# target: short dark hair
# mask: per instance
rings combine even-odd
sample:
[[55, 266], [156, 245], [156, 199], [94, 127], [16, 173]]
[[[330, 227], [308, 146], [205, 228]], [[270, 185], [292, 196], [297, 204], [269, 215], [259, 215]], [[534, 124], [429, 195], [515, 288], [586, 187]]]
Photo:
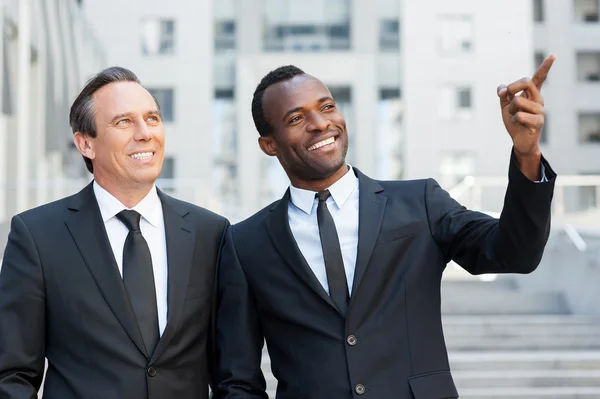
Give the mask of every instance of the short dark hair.
[[[101, 71], [90, 79], [74, 101], [70, 109], [70, 114], [69, 119], [73, 134], [79, 132], [90, 137], [95, 138], [97, 134], [95, 118], [96, 116], [93, 101], [93, 96], [96, 91], [105, 86], [111, 83], [118, 82], [133, 82], [141, 84], [136, 75], [131, 71], [122, 67], [114, 66]], [[89, 172], [93, 174], [93, 165], [91, 160], [84, 156], [84, 161]]]
[[298, 75], [306, 74], [299, 68], [292, 65], [288, 65], [286, 66], [282, 66], [270, 72], [262, 78], [254, 93], [252, 103], [252, 114], [255, 126], [258, 132], [262, 136], [267, 136], [271, 131], [272, 127], [266, 119], [264, 114], [263, 103], [263, 99], [264, 93], [268, 87], [281, 82], [289, 80]]

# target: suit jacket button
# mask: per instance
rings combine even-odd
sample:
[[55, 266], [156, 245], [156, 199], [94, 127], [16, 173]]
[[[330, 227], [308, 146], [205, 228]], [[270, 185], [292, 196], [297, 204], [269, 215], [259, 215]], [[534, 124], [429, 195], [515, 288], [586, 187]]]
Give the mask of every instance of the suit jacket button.
[[157, 373], [156, 369], [152, 366], [147, 369], [147, 373], [150, 377], [154, 377]]
[[365, 386], [361, 384], [357, 384], [355, 387], [355, 392], [359, 395], [363, 395], [365, 392]]
[[347, 341], [348, 345], [353, 346], [357, 344], [357, 339], [354, 335], [350, 335], [347, 337]]

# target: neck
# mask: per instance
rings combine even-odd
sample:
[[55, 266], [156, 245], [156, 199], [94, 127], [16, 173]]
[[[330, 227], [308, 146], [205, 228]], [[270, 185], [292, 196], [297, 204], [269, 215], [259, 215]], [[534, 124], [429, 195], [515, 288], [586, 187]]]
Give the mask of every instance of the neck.
[[307, 180], [295, 178], [290, 177], [291, 184], [295, 187], [306, 190], [317, 192], [321, 191], [330, 187], [336, 182], [342, 178], [349, 170], [348, 166], [345, 162], [338, 170], [331, 175], [325, 178], [321, 179], [311, 180]]
[[145, 184], [128, 183], [127, 188], [114, 184], [108, 184], [104, 179], [95, 177], [95, 181], [99, 185], [113, 196], [126, 207], [130, 209], [140, 203], [148, 194], [153, 187], [153, 183]]

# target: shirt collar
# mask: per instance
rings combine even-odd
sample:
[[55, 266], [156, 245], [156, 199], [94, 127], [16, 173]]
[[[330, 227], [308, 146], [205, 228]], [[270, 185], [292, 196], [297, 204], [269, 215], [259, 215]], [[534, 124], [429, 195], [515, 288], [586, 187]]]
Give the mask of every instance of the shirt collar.
[[[348, 172], [328, 188], [332, 198], [338, 208], [341, 208], [353, 192], [358, 186], [358, 179], [354, 173], [352, 167], [348, 164]], [[298, 188], [290, 185], [290, 190], [291, 202], [298, 208], [309, 215], [312, 213], [316, 193], [317, 192]]]
[[[162, 204], [158, 195], [156, 187], [153, 185], [148, 194], [135, 206], [130, 209], [137, 211], [148, 222], [155, 227], [159, 226], [161, 214], [160, 212]], [[94, 180], [93, 186], [94, 192], [99, 206], [103, 221], [105, 223], [123, 210], [128, 209], [116, 198], [95, 181]]]

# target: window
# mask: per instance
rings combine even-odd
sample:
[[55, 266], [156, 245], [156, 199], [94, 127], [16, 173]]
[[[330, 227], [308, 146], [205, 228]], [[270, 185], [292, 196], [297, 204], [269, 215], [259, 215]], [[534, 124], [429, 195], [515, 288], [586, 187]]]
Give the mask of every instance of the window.
[[236, 115], [235, 92], [233, 88], [216, 88], [214, 94], [212, 114], [213, 125], [211, 134], [212, 142], [211, 148], [213, 164], [211, 172], [213, 187], [213, 191], [218, 194], [222, 202], [228, 206], [235, 206], [239, 200], [237, 183], [238, 175], [237, 148]]
[[576, 21], [583, 22], [590, 22], [592, 23], [597, 22], [600, 20], [599, 16], [600, 10], [599, 0], [574, 0], [574, 14]]
[[264, 50], [272, 51], [314, 52], [336, 50], [348, 50], [350, 46], [350, 0], [305, 0], [301, 2], [293, 0], [263, 0], [265, 17], [264, 30]]
[[472, 176], [475, 172], [475, 158], [473, 154], [469, 152], [458, 151], [456, 152], [450, 152], [442, 154], [440, 161], [440, 165], [439, 172], [441, 177], [440, 179], [440, 183], [445, 189], [450, 189], [463, 180], [468, 176]]
[[600, 52], [581, 52], [577, 54], [577, 69], [578, 77], [579, 81], [586, 82], [600, 82]]
[[175, 31], [175, 24], [173, 20], [149, 18], [142, 20], [142, 51], [144, 55], [165, 55], [174, 53], [174, 45], [175, 39], [174, 35]]
[[536, 68], [536, 69], [542, 64], [545, 59], [545, 53], [540, 51], [536, 51], [534, 54], [534, 68]]
[[219, 21], [215, 22], [214, 27], [215, 25], [214, 40], [215, 40], [214, 47], [216, 52], [220, 52], [230, 50], [235, 50], [236, 46], [235, 33], [236, 35], [236, 24], [234, 20], [226, 20], [224, 21]]
[[399, 87], [388, 87], [386, 88], [381, 88], [379, 94], [380, 101], [381, 100], [400, 99], [401, 97], [401, 92]]
[[171, 156], [165, 156], [164, 159], [162, 169], [159, 176], [160, 179], [174, 179], [175, 175], [175, 162], [173, 157]]
[[472, 91], [471, 87], [447, 85], [439, 89], [438, 98], [438, 114], [441, 119], [469, 119], [472, 115]]
[[534, 22], [543, 22], [544, 20], [544, 0], [533, 0], [533, 12]]
[[403, 145], [402, 126], [403, 112], [400, 87], [380, 87], [376, 115], [377, 119], [375, 141], [374, 139], [375, 154], [376, 178], [381, 179], [401, 179], [403, 176]]
[[400, 47], [399, 25], [399, 21], [396, 19], [384, 19], [380, 21], [379, 41], [380, 51], [398, 51]]
[[595, 113], [579, 113], [579, 132], [580, 142], [587, 143], [600, 143], [600, 112]]
[[438, 40], [441, 52], [445, 54], [453, 54], [468, 53], [473, 51], [474, 43], [474, 30], [472, 18], [468, 16], [446, 16], [441, 17], [438, 25], [439, 29], [438, 36]]
[[[353, 129], [353, 113], [352, 90], [350, 86], [344, 86], [328, 85], [331, 94], [336, 103], [338, 109], [346, 121], [347, 125], [347, 130], [352, 133]], [[348, 134], [349, 145], [347, 157], [348, 161], [351, 165], [354, 161], [354, 157], [355, 151], [353, 143], [353, 134]]]
[[540, 144], [546, 144], [548, 143], [549, 129], [550, 125], [549, 122], [550, 120], [548, 112], [546, 108], [544, 116], [544, 125], [541, 133], [539, 139]]
[[170, 88], [149, 88], [148, 90], [155, 98], [160, 106], [163, 122], [174, 122], [174, 90]]

